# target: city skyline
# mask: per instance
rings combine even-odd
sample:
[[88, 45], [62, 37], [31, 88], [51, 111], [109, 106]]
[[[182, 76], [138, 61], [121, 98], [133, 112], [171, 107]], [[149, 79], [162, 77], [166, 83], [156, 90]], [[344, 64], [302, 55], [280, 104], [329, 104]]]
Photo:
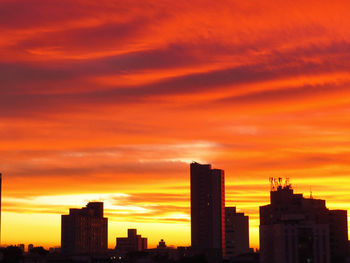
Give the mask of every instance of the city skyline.
[[[191, 166], [191, 176], [192, 178], [192, 173], [193, 165], [196, 165], [200, 167], [205, 167], [201, 169], [200, 169], [196, 172], [194, 172], [194, 174], [199, 173], [199, 174], [205, 172], [204, 174], [208, 173], [208, 174], [204, 176], [217, 176], [219, 175], [223, 177], [218, 181], [222, 180], [222, 186], [225, 187], [224, 178], [224, 171], [219, 169], [211, 169], [211, 164], [200, 164], [192, 161]], [[290, 183], [290, 178], [285, 178], [285, 182], [284, 186], [283, 184], [283, 180], [284, 178], [280, 177], [270, 177], [268, 181], [270, 182], [266, 185], [269, 185], [269, 194], [270, 194], [277, 190], [277, 187], [288, 187], [288, 189], [294, 189]], [[102, 199], [98, 200], [89, 200], [88, 203], [87, 208], [83, 207], [81, 209], [79, 208], [69, 208], [69, 215], [72, 213], [72, 210], [74, 214], [80, 211], [84, 213], [85, 209], [89, 208], [90, 205], [102, 203], [102, 217], [103, 215], [103, 204], [101, 200]], [[108, 222], [106, 227], [108, 228], [107, 233], [108, 238], [107, 245], [108, 249], [110, 249], [114, 248], [110, 241], [110, 240], [114, 238], [115, 240], [115, 233], [119, 233], [126, 229], [120, 227], [118, 232], [116, 232], [110, 233], [108, 225], [110, 223]], [[13, 243], [7, 244], [2, 244], [2, 246], [17, 245], [15, 246], [21, 245], [19, 246], [28, 245], [33, 245], [33, 242], [24, 242], [22, 239], [22, 242]], [[184, 246], [191, 246], [191, 239], [189, 243], [171, 244], [170, 243], [171, 247]], [[305, 198], [309, 198], [311, 200], [319, 201], [323, 201], [325, 206], [325, 204], [327, 200], [321, 200], [321, 197], [316, 199], [315, 200], [312, 194], [311, 189], [310, 190], [310, 196]], [[230, 209], [235, 213], [236, 213], [236, 209], [243, 212], [245, 212], [236, 207], [231, 207], [226, 205], [224, 206], [225, 210]], [[50, 246], [44, 244], [44, 247], [49, 248], [55, 248], [60, 247], [60, 244], [54, 244], [48, 245]], [[259, 250], [260, 248], [260, 244], [257, 245], [259, 246], [254, 246], [249, 240], [248, 243], [250, 248]], [[61, 221], [60, 224], [55, 226], [60, 228], [60, 243], [61, 241], [62, 237], [61, 235], [63, 234], [62, 230], [61, 230], [63, 226]], [[246, 220], [248, 224], [248, 236], [251, 229], [250, 224], [247, 216]], [[151, 243], [150, 249], [151, 248], [155, 248], [160, 244], [158, 243]], [[68, 215], [64, 214], [59, 214], [61, 215], [57, 215], [63, 220], [63, 217], [67, 217]], [[203, 220], [198, 221], [199, 218], [194, 221], [200, 225], [200, 221], [204, 222]], [[300, 196], [304, 198], [302, 193], [301, 193], [296, 194]], [[261, 218], [259, 216], [259, 228], [261, 227], [260, 222]], [[154, 235], [154, 232], [149, 232], [150, 236]], [[43, 244], [38, 243], [34, 245], [37, 245], [42, 246]], [[40, 231], [39, 227], [38, 229], [34, 229], [34, 231]], [[239, 214], [243, 217], [244, 217], [244, 213]], [[167, 236], [170, 240], [171, 240], [171, 236]], [[224, 191], [223, 195], [225, 196], [226, 192]], [[259, 205], [258, 209], [260, 210], [261, 206]], [[223, 240], [224, 244], [226, 242], [224, 238]], [[132, 224], [131, 225], [135, 226], [138, 224]], [[43, 221], [39, 221], [40, 225]], [[241, 220], [240, 224], [244, 224]], [[190, 186], [193, 184], [191, 183], [188, 185]], [[192, 207], [190, 201], [190, 208]], [[72, 230], [67, 231], [71, 233]], [[209, 171], [206, 171], [208, 168], [209, 167]], [[194, 222], [191, 219], [190, 222]], [[130, 229], [128, 226], [128, 232]], [[190, 231], [190, 237], [191, 235], [191, 229]], [[207, 241], [202, 240], [206, 243]], [[135, 230], [136, 231], [135, 229], [131, 229], [131, 230]], [[161, 236], [164, 237], [164, 234]], [[217, 190], [213, 190], [214, 192]], [[200, 249], [197, 251], [201, 251]], [[160, 239], [163, 240], [164, 238]], [[221, 195], [221, 193], [218, 194]], [[207, 180], [209, 179], [204, 179]], [[216, 180], [215, 178], [214, 181]], [[285, 188], [280, 188], [283, 189]], [[336, 208], [339, 209], [341, 208]], [[346, 211], [348, 210], [343, 210]], [[105, 219], [106, 220], [109, 218]]]
[[343, 1], [274, 1], [148, 0], [75, 0], [0, 0], [0, 171], [3, 175], [2, 187], [1, 244], [33, 243], [47, 247], [60, 245], [60, 216], [73, 207], [81, 207], [90, 201], [103, 201], [109, 222], [109, 247], [114, 247], [116, 236], [125, 236], [125, 229], [139, 229], [148, 239], [149, 246], [154, 247], [162, 238], [170, 245], [190, 245], [190, 215], [189, 162], [210, 163], [225, 170], [226, 206], [234, 206], [249, 217], [251, 247], [259, 247], [259, 206], [269, 203], [269, 177], [290, 177], [296, 191], [326, 200], [328, 209], [350, 209], [350, 147], [348, 138], [350, 133], [350, 68], [349, 61], [350, 41], [348, 12], [350, 3]]

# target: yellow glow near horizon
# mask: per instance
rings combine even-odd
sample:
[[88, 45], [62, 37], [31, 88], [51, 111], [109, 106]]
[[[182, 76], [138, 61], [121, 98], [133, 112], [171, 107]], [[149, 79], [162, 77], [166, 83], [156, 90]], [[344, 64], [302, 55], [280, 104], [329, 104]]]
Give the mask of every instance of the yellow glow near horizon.
[[[137, 228], [139, 233], [148, 238], [150, 247], [155, 247], [160, 239], [164, 239], [168, 245], [179, 246], [186, 246], [190, 245], [190, 214], [181, 212], [166, 212], [160, 215], [152, 216], [153, 210], [157, 208], [157, 204], [145, 202], [140, 203], [140, 206], [132, 205], [124, 201], [134, 195], [122, 193], [113, 193], [95, 194], [88, 194], [41, 196], [25, 199], [4, 197], [5, 203], [12, 202], [17, 202], [18, 206], [24, 204], [28, 207], [28, 211], [24, 210], [20, 210], [21, 212], [3, 212], [2, 241], [3, 244], [33, 244], [42, 245], [47, 248], [60, 246], [60, 226], [61, 214], [69, 214], [69, 208], [80, 208], [85, 206], [88, 201], [100, 201], [104, 202], [105, 215], [109, 219], [108, 244], [109, 248], [115, 247], [115, 238], [126, 236], [127, 228]], [[254, 248], [259, 248], [259, 243], [258, 235], [259, 231], [259, 219], [254, 218], [250, 218], [249, 222], [250, 240], [250, 246]], [[237, 207], [239, 212], [245, 212], [245, 214], [252, 209], [257, 210], [259, 205], [264, 205], [262, 204], [243, 203]], [[330, 208], [335, 209], [342, 208], [343, 204], [332, 202]], [[135, 220], [134, 215], [145, 215], [147, 218]], [[170, 223], [161, 222], [170, 218], [173, 221]], [[14, 232], [21, 233], [21, 235], [13, 235]], [[121, 204], [116, 204], [112, 202], [121, 202]], [[227, 206], [232, 205], [227, 202]], [[46, 213], [48, 209], [51, 213]], [[350, 215], [348, 220], [350, 223]], [[46, 209], [42, 210], [44, 206]]]

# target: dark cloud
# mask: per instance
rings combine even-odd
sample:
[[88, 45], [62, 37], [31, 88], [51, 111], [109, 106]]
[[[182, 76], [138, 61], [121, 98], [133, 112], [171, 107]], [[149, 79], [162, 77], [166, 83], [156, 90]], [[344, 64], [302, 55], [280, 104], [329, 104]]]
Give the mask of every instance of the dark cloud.
[[[64, 80], [71, 81], [78, 85], [83, 77], [91, 74], [95, 75], [115, 72], [120, 74], [124, 71], [135, 69], [169, 66], [180, 56], [179, 63], [186, 63], [186, 52], [181, 57], [181, 48], [173, 47], [167, 50], [149, 51], [122, 56], [114, 60], [110, 58], [80, 67], [76, 65], [65, 69], [32, 68], [21, 65], [1, 65], [5, 70], [1, 77], [5, 84], [2, 89], [5, 95], [0, 98], [2, 116], [46, 112], [59, 109], [76, 109], [84, 105], [129, 104], [147, 102], [154, 97], [187, 94], [198, 94], [203, 92], [214, 91], [219, 87], [224, 87], [232, 91], [240, 85], [303, 76], [315, 75], [327, 73], [345, 72], [350, 68], [345, 60], [340, 60], [336, 57], [328, 57], [329, 52], [347, 56], [349, 48], [348, 43], [342, 43], [338, 45], [332, 45], [328, 48], [320, 49], [311, 57], [324, 55], [325, 59], [319, 62], [308, 62], [301, 58], [294, 57], [303, 51], [298, 50], [270, 58], [267, 62], [201, 73], [190, 74], [183, 76], [170, 78], [149, 84], [145, 84], [135, 88], [126, 87], [116, 85], [114, 89], [107, 90], [100, 85], [100, 90], [87, 91], [78, 93], [50, 94], [50, 88], [45, 92], [26, 94], [24, 82], [28, 82], [28, 86], [36, 85], [44, 87], [45, 83], [57, 87], [56, 81], [64, 86]], [[340, 89], [345, 91], [346, 87], [333, 86], [331, 84], [316, 86], [311, 85], [293, 88], [288, 87], [275, 90], [268, 90], [224, 99], [220, 102], [232, 103], [269, 102], [281, 98], [311, 96], [319, 94], [335, 92]], [[21, 85], [22, 92], [11, 92], [11, 85], [17, 86]], [[303, 53], [308, 54], [312, 50], [306, 49]], [[88, 88], [93, 84], [86, 84]], [[74, 66], [75, 70], [70, 71]], [[79, 84], [84, 85], [84, 81]]]
[[[19, 29], [30, 28], [36, 26], [42, 26], [45, 24], [50, 24], [54, 22], [62, 21], [62, 18], [75, 17], [82, 12], [78, 12], [77, 5], [69, 1], [50, 1], [50, 2], [39, 0], [29, 1], [2, 1], [0, 8], [0, 23], [3, 28]], [[57, 12], [60, 10], [62, 12]]]
[[[155, 49], [131, 52], [126, 54], [104, 57], [106, 58], [84, 60], [80, 61], [58, 62], [52, 64], [40, 63], [33, 64], [27, 63], [0, 63], [0, 80], [3, 84], [0, 88], [6, 94], [29, 93], [37, 93], [40, 91], [45, 91], [50, 95], [50, 88], [59, 86], [65, 83], [75, 81], [75, 85], [85, 85], [92, 86], [88, 82], [84, 81], [84, 77], [101, 76], [112, 74], [122, 76], [126, 73], [132, 73], [144, 70], [149, 70], [169, 68], [175, 68], [188, 65], [195, 65], [204, 60], [203, 58], [197, 57], [191, 52], [191, 47], [184, 45], [171, 45], [162, 49]], [[114, 85], [120, 89], [127, 89], [123, 92], [127, 92], [128, 88], [124, 86], [118, 86], [118, 82]], [[62, 94], [66, 90], [64, 85], [60, 89]], [[94, 82], [95, 88], [98, 92], [98, 87], [103, 88], [103, 86], [97, 86]], [[99, 29], [103, 31], [108, 29]], [[58, 86], [56, 82], [60, 82]]]
[[[132, 162], [128, 161], [115, 161], [114, 164], [111, 162], [107, 164], [91, 163], [74, 167], [70, 167], [66, 164], [58, 165], [49, 165], [46, 167], [41, 163], [35, 165], [35, 161], [29, 164], [24, 163], [10, 170], [4, 169], [4, 171], [11, 175], [12, 178], [21, 177], [43, 177], [66, 176], [79, 178], [80, 177], [98, 178], [103, 177], [103, 174], [115, 174], [115, 181], [122, 179], [124, 182], [136, 180], [135, 176], [140, 180], [144, 179], [143, 183], [150, 183], [155, 181], [164, 180], [171, 178], [179, 178], [179, 176], [185, 169], [186, 164], [181, 162], [152, 161], [146, 162], [142, 162], [136, 161]], [[144, 177], [147, 175], [152, 175], [152, 178]]]
[[265, 90], [257, 92], [253, 92], [243, 95], [239, 95], [218, 100], [214, 103], [220, 105], [246, 105], [248, 106], [254, 104], [264, 104], [279, 103], [289, 101], [296, 101], [306, 99], [321, 99], [328, 95], [336, 94], [343, 95], [347, 95], [349, 91], [348, 87], [350, 83], [350, 82], [340, 84], [330, 83], [319, 85], [307, 85], [296, 87], [290, 87], [280, 88], [272, 90]]
[[[140, 17], [134, 20], [125, 22], [113, 23], [112, 22], [100, 25], [78, 28], [49, 32], [40, 32], [34, 37], [20, 41], [14, 47], [23, 50], [44, 50], [47, 48], [62, 54], [79, 54], [93, 52], [102, 52], [123, 50], [125, 48], [129, 46], [132, 41], [137, 42], [146, 33], [145, 30], [150, 21], [146, 18]], [[90, 56], [86, 55], [87, 59]]]
[[1, 1], [0, 12], [0, 23], [1, 27], [12, 30], [25, 29], [41, 29], [46, 27], [44, 26], [60, 26], [64, 29], [63, 25], [68, 22], [73, 21], [80, 21], [85, 19], [100, 18], [104, 18], [115, 15], [121, 15], [126, 13], [128, 4], [132, 4], [132, 1], [128, 1], [131, 3], [123, 3], [118, 0], [118, 5], [112, 1], [102, 1], [86, 0], [82, 1], [78, 0], [73, 2], [69, 0], [54, 0], [50, 1], [40, 0], [31, 0], [30, 2], [23, 0], [14, 0], [8, 1]]

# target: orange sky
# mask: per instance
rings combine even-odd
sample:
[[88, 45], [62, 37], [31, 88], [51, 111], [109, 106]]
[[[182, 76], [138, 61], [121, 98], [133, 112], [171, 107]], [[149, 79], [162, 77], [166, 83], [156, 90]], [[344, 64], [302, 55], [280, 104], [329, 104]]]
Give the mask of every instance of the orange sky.
[[3, 211], [2, 244], [32, 243], [48, 247], [60, 245], [60, 215], [67, 213], [69, 207], [83, 207], [88, 201], [103, 200], [109, 220], [109, 246], [114, 248], [116, 236], [125, 236], [128, 227], [137, 227], [139, 233], [148, 237], [152, 247], [162, 238], [170, 245], [190, 245], [189, 161], [212, 163], [214, 167], [224, 169], [226, 174], [226, 203], [249, 215], [251, 246], [258, 247], [258, 207], [269, 201], [269, 176], [290, 177], [296, 191], [309, 195], [311, 185], [314, 198], [326, 199], [328, 208], [350, 209], [350, 140], [350, 26], [348, 1], [281, 1], [143, 0], [95, 0], [0, 0], [0, 169], [3, 174]]

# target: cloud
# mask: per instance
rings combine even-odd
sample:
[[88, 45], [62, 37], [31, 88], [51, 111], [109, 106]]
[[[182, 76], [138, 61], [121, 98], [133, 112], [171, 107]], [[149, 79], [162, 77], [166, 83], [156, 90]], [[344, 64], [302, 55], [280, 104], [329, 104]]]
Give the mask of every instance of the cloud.
[[[132, 222], [169, 222], [174, 223], [185, 222], [189, 222], [189, 195], [186, 196], [178, 194], [168, 194], [160, 192], [158, 193], [132, 193], [125, 195], [114, 195], [106, 196], [103, 200], [105, 204], [105, 216], [109, 218], [110, 221], [116, 221], [121, 222], [125, 221]], [[23, 199], [19, 198], [4, 202], [4, 212], [34, 214], [55, 214], [59, 215], [68, 213], [69, 208], [73, 208], [76, 206], [65, 203], [67, 198], [64, 196], [37, 196], [28, 196]], [[72, 204], [74, 199], [78, 199], [81, 197], [72, 195], [71, 194]], [[53, 199], [54, 198], [55, 202], [50, 204], [46, 201]], [[62, 203], [58, 205], [61, 199]]]
[[306, 99], [313, 99], [311, 100], [320, 99], [320, 100], [324, 97], [337, 94], [341, 96], [348, 93], [348, 88], [349, 82], [340, 85], [332, 84], [318, 85], [314, 86], [312, 85], [300, 86], [302, 87], [285, 88], [273, 90], [266, 90], [258, 92], [251, 92], [253, 93], [222, 99], [217, 101], [217, 104], [238, 104], [247, 106], [251, 104], [264, 104], [279, 103], [287, 101], [302, 101]]
[[[147, 203], [152, 205], [154, 204], [158, 204], [163, 203], [170, 204], [174, 202], [189, 202], [189, 192], [185, 193], [185, 192], [180, 194], [178, 193], [165, 193], [159, 192], [157, 193], [132, 193], [124, 199], [123, 198], [122, 203], [126, 201], [130, 203], [131, 204], [142, 204]], [[119, 204], [120, 198], [116, 198], [115, 201], [118, 205]], [[172, 209], [170, 205], [169, 209]]]
[[[171, 46], [165, 50], [143, 51], [97, 61], [79, 65], [53, 67], [33, 67], [29, 65], [5, 64], [0, 65], [4, 69], [1, 76], [3, 95], [0, 100], [2, 111], [2, 116], [56, 111], [58, 108], [66, 110], [94, 105], [128, 105], [138, 103], [145, 103], [151, 100], [168, 98], [172, 96], [188, 95], [195, 96], [202, 93], [215, 92], [219, 87], [222, 91], [220, 102], [242, 103], [267, 102], [284, 97], [298, 97], [332, 93], [346, 91], [346, 87], [340, 87], [339, 83], [328, 83], [301, 85], [294, 88], [280, 86], [270, 89], [264, 87], [257, 91], [255, 86], [262, 82], [270, 82], [278, 84], [279, 81], [304, 76], [318, 76], [324, 74], [335, 74], [339, 72], [346, 72], [348, 66], [346, 60], [339, 61], [339, 57], [346, 57], [350, 46], [345, 42], [324, 47], [308, 48], [282, 53], [277, 53], [263, 62], [231, 67], [200, 73], [191, 73], [181, 76], [171, 77], [151, 83], [132, 88], [125, 86], [112, 86], [105, 87], [100, 84], [98, 89], [92, 90], [92, 84], [83, 78], [90, 75], [95, 76], [116, 73], [121, 75], [125, 72], [143, 69], [152, 69], [166, 67], [189, 65], [203, 62], [192, 55], [188, 50], [181, 47]], [[325, 58], [318, 62], [306, 61], [315, 57]], [[73, 87], [79, 87], [84, 84], [86, 91]], [[242, 95], [244, 85], [245, 89]]]

